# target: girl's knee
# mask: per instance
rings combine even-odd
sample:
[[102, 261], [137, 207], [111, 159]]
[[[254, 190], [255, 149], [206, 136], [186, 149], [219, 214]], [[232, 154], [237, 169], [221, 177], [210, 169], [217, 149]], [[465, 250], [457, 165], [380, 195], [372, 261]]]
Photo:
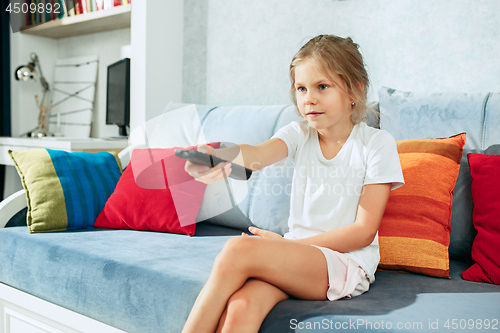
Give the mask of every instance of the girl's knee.
[[229, 251], [230, 253], [241, 252], [246, 252], [253, 244], [255, 240], [253, 237], [248, 237], [236, 236], [238, 237], [233, 237], [228, 240], [225, 244], [223, 250]]
[[231, 268], [242, 268], [238, 267], [245, 263], [248, 254], [251, 253], [252, 240], [248, 240], [248, 237], [232, 237], [227, 241], [222, 250], [217, 256], [215, 261], [215, 265], [222, 268], [223, 267], [228, 266]]
[[251, 252], [251, 248], [253, 244], [251, 244], [253, 240], [249, 240], [248, 237], [232, 237], [227, 241], [222, 250], [217, 256], [216, 260], [222, 262], [235, 264], [244, 261], [246, 256]]
[[238, 291], [231, 296], [228, 301], [227, 306], [227, 313], [226, 322], [234, 324], [241, 325], [245, 323], [253, 323], [258, 322], [260, 314], [258, 304], [256, 304], [256, 300], [252, 298], [250, 294], [244, 291]]

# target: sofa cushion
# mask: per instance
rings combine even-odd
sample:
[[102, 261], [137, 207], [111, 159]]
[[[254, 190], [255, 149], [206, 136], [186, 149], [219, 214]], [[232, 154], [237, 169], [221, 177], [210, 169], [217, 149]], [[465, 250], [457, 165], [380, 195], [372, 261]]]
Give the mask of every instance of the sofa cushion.
[[[293, 165], [289, 163], [283, 176], [275, 177], [282, 174], [283, 170], [274, 166], [253, 173], [251, 178], [246, 182], [228, 178], [228, 184], [221, 182], [214, 183], [207, 186], [200, 210], [196, 222], [204, 221], [215, 224], [245, 230], [252, 225], [284, 234], [287, 229], [287, 223], [289, 211], [289, 195], [284, 190], [285, 186], [292, 183]], [[187, 130], [201, 131], [203, 135], [183, 134], [182, 138], [189, 138], [200, 137], [207, 142], [220, 141], [226, 145], [243, 143], [255, 145], [268, 140], [279, 129], [294, 120], [299, 116], [294, 106], [230, 106], [210, 107], [199, 105], [194, 106], [196, 110], [188, 105], [171, 103], [167, 108], [166, 112], [159, 121], [159, 127], [152, 132], [149, 142], [157, 145], [166, 142], [161, 124], [168, 123], [168, 113], [184, 108], [183, 114], [186, 118], [182, 123], [192, 123], [192, 116], [198, 117], [201, 125], [191, 126], [184, 126]], [[257, 126], [248, 126], [255, 123]]]
[[[89, 229], [58, 233], [29, 234], [26, 227], [0, 228], [0, 282], [64, 307], [131, 333], [175, 333], [180, 332], [199, 292], [209, 277], [215, 258], [231, 235], [239, 235], [240, 231], [207, 224], [199, 223], [194, 237], [176, 234], [126, 230]], [[260, 332], [265, 333], [293, 332], [290, 326], [292, 320], [315, 322], [325, 319], [334, 323], [360, 319], [373, 322], [394, 322], [419, 321], [427, 325], [431, 321], [439, 320], [441, 326], [448, 318], [498, 318], [498, 305], [500, 301], [500, 286], [470, 282], [461, 278], [461, 272], [469, 266], [465, 263], [450, 261], [450, 280], [433, 278], [422, 275], [376, 272], [376, 281], [365, 294], [349, 300], [331, 301], [309, 301], [289, 299], [277, 304], [265, 319]], [[382, 330], [373, 328], [360, 330], [378, 332]], [[405, 332], [423, 332], [409, 329]]]
[[484, 126], [484, 130], [483, 149], [490, 146], [500, 143], [500, 93], [491, 93], [485, 103]]
[[[444, 332], [449, 330], [444, 326], [448, 323], [451, 331], [452, 319], [459, 324], [462, 318], [462, 325], [470, 319], [480, 319], [484, 329], [485, 318], [489, 319], [490, 330], [493, 324], [499, 327], [497, 302], [500, 302], [500, 286], [470, 282], [461, 279], [461, 272], [468, 266], [465, 262], [450, 261], [450, 279], [439, 279], [421, 275], [384, 272], [376, 272], [376, 282], [370, 286], [370, 291], [356, 297], [333, 302], [321, 301], [304, 301], [292, 299], [278, 303], [265, 319], [259, 332], [340, 332], [344, 331], [359, 332]], [[468, 332], [481, 330], [470, 330], [466, 327]], [[309, 330], [307, 325], [311, 325]]]
[[478, 232], [472, 247], [472, 259], [476, 263], [463, 273], [463, 277], [467, 280], [500, 284], [500, 176], [500, 155], [487, 155], [470, 153], [468, 156], [472, 179], [471, 191], [474, 205], [473, 216], [474, 227]]
[[[287, 159], [285, 166], [281, 167], [271, 165], [258, 171], [253, 184], [251, 193], [248, 198], [249, 204], [248, 214], [250, 219], [254, 225], [260, 228], [276, 232], [282, 235], [289, 230], [288, 225], [288, 220], [290, 208], [290, 203], [291, 187], [294, 169], [294, 164]], [[270, 137], [265, 140], [270, 139], [279, 129], [293, 121], [300, 119], [298, 112], [294, 106], [289, 106], [283, 109]]]
[[215, 107], [210, 106], [176, 103], [169, 103], [162, 114], [148, 121], [144, 126], [145, 133], [138, 131], [139, 133], [146, 134], [147, 140], [147, 148], [159, 148], [186, 147], [209, 142], [205, 137], [202, 128], [202, 124], [208, 115]]
[[467, 140], [464, 149], [485, 149], [483, 142], [483, 121], [484, 107], [489, 94], [485, 93], [420, 93], [406, 92], [384, 87], [378, 91], [381, 115], [380, 128], [389, 131], [397, 141], [411, 139], [422, 139], [447, 137], [463, 132], [467, 133]]
[[450, 259], [456, 260], [467, 261], [471, 261], [471, 251], [474, 238], [477, 233], [473, 226], [472, 217], [473, 206], [471, 192], [471, 180], [469, 165], [467, 159], [467, 154], [474, 152], [482, 152], [479, 150], [464, 149], [460, 165], [459, 175], [458, 175], [453, 196], [452, 218], [450, 223], [451, 229], [450, 238], [449, 253]]
[[122, 171], [120, 162], [115, 152], [105, 152], [95, 153], [79, 152], [71, 153], [58, 150], [40, 149], [21, 151], [8, 151], [21, 178], [26, 193], [28, 210], [27, 217], [27, 224], [30, 232], [48, 232], [70, 230], [85, 228], [93, 228], [95, 220], [103, 208], [108, 198], [114, 190]]
[[404, 177], [405, 185], [391, 192], [389, 199], [379, 230], [380, 262], [378, 267], [389, 270], [402, 270], [440, 277], [448, 277], [449, 263], [448, 249], [450, 238], [450, 225], [453, 191], [458, 174], [466, 135], [463, 133], [447, 139], [402, 140], [397, 142], [399, 156]]
[[0, 228], [0, 282], [128, 332], [154, 333], [161, 332], [179, 332], [198, 294], [209, 276], [214, 259], [230, 236], [207, 237], [191, 237], [179, 234], [126, 230], [82, 229], [69, 232], [29, 234], [26, 227]]

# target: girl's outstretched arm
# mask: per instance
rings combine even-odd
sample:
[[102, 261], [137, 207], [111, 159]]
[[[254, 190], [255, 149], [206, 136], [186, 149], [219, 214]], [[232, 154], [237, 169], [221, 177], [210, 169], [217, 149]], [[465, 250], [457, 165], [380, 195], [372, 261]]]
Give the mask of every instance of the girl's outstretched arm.
[[388, 201], [391, 188], [391, 183], [386, 183], [382, 184], [375, 184], [365, 185], [359, 201], [355, 223], [326, 232], [322, 234], [297, 240], [299, 242], [325, 247], [343, 253], [363, 248], [371, 244], [378, 230]]
[[231, 163], [241, 165], [254, 171], [259, 170], [269, 165], [273, 164], [282, 160], [288, 156], [288, 149], [286, 145], [281, 139], [273, 138], [255, 146], [244, 144], [237, 145], [229, 148], [215, 149], [205, 145], [198, 146], [197, 150], [204, 153], [216, 156], [232, 162], [227, 164], [222, 163], [212, 168], [205, 166], [197, 165], [187, 161], [185, 165], [185, 170], [198, 181], [208, 184], [221, 180], [230, 174], [231, 170]]

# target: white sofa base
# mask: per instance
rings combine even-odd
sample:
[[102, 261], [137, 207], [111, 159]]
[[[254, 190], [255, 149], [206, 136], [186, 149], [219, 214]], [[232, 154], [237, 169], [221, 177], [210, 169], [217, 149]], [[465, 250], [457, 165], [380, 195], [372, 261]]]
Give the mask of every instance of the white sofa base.
[[0, 283], [0, 333], [108, 333], [125, 333], [125, 331], [120, 330], [100, 322], [41, 299], [8, 286], [4, 284]]

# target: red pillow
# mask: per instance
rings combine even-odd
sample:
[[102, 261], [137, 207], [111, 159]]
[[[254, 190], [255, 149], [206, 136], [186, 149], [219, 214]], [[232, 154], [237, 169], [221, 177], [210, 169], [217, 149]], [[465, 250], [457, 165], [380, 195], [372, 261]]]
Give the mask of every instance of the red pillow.
[[[185, 161], [174, 155], [175, 150], [179, 147], [164, 149], [134, 149], [128, 166], [124, 171], [113, 192], [94, 224], [98, 228], [145, 230], [186, 234], [191, 236], [195, 234], [195, 219], [200, 209], [206, 185], [193, 179], [184, 169]], [[218, 149], [220, 143], [210, 145]], [[193, 146], [184, 149], [194, 150], [197, 146]]]
[[488, 155], [473, 153], [467, 154], [472, 179], [471, 190], [472, 198], [474, 207], [473, 212], [473, 223], [478, 233], [472, 245], [472, 258], [475, 264], [461, 274], [464, 279], [472, 281], [500, 284], [500, 171], [500, 155]]

